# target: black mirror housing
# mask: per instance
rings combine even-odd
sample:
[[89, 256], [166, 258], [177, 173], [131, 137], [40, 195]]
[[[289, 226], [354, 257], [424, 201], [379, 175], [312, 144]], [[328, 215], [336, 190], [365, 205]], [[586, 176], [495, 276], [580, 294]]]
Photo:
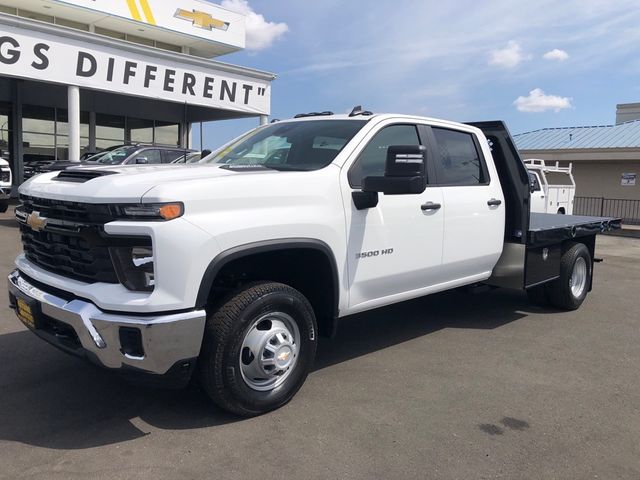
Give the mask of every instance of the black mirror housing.
[[385, 170], [385, 176], [370, 176], [363, 179], [362, 191], [366, 192], [381, 192], [389, 195], [406, 194], [418, 194], [424, 192], [426, 185], [425, 165], [426, 149], [423, 145], [404, 145], [400, 146], [388, 146]]
[[425, 176], [425, 167], [426, 147], [422, 145], [403, 145], [401, 146], [389, 146], [387, 152], [385, 176], [390, 177], [402, 177]]

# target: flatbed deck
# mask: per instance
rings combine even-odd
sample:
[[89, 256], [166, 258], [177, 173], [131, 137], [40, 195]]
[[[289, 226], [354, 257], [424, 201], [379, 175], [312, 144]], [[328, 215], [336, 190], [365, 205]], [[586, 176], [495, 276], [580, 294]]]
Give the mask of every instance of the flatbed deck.
[[531, 247], [542, 246], [559, 242], [573, 238], [586, 236], [621, 228], [621, 219], [612, 217], [600, 217], [569, 215], [542, 213], [531, 213], [527, 241], [527, 245]]

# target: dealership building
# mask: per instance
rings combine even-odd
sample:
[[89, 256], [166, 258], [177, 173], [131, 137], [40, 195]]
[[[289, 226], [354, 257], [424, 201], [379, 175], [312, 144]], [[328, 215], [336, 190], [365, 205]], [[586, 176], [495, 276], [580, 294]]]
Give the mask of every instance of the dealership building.
[[217, 120], [255, 117], [261, 123], [266, 123], [270, 110], [271, 81], [276, 77], [270, 73], [223, 63], [212, 59], [245, 48], [245, 16], [201, 0], [181, 0], [177, 2], [160, 0], [0, 0], [0, 155], [10, 161], [17, 186], [24, 180], [24, 163], [41, 160], [79, 159], [85, 152], [94, 152], [117, 144], [142, 143], [190, 148], [192, 124]]
[[616, 123], [610, 125], [555, 128], [547, 128], [515, 135], [514, 139], [523, 159], [535, 158], [553, 162], [560, 162], [561, 166], [573, 165], [573, 172], [576, 183], [576, 198], [573, 212], [579, 214], [620, 216], [628, 223], [640, 224], [640, 162], [640, 103], [617, 105]]

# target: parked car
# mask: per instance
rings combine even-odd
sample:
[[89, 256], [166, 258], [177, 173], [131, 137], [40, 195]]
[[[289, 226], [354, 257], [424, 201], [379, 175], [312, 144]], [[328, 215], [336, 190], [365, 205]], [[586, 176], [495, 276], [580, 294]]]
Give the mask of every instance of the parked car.
[[102, 153], [90, 158], [81, 164], [85, 166], [110, 165], [141, 165], [164, 164], [171, 163], [188, 155], [196, 151], [177, 147], [169, 147], [139, 144], [118, 147], [110, 151]]
[[182, 156], [172, 162], [178, 164], [191, 164], [200, 162], [204, 158], [212, 152], [209, 150], [203, 150], [202, 152], [198, 152], [198, 151], [190, 153], [184, 156]]
[[61, 160], [53, 162], [45, 162], [30, 170], [28, 176], [25, 168], [25, 178], [29, 178], [38, 173], [64, 170], [70, 167], [106, 165], [129, 165], [134, 164], [141, 165], [167, 163], [171, 163], [195, 152], [191, 150], [174, 147], [157, 146], [146, 144], [131, 144], [129, 145], [120, 145], [109, 147], [103, 151], [89, 157], [85, 160], [80, 162], [67, 160]]
[[[174, 166], [77, 168], [39, 175], [20, 187], [22, 205], [16, 209], [24, 248], [8, 281], [10, 302], [22, 322], [47, 342], [106, 367], [149, 382], [185, 385], [195, 374], [214, 403], [241, 416], [259, 415], [286, 404], [302, 386], [313, 365], [319, 336], [334, 336], [341, 317], [453, 288], [486, 285], [526, 290], [532, 302], [566, 310], [579, 309], [592, 287], [596, 233], [621, 226], [619, 219], [529, 213], [530, 192], [527, 171], [504, 124], [497, 122], [462, 124], [407, 115], [374, 115], [356, 108], [350, 115], [309, 115], [260, 127], [208, 156], [203, 164]], [[132, 154], [151, 162], [147, 151]]]
[[576, 190], [576, 184], [572, 172], [572, 163], [567, 167], [560, 167], [558, 162], [553, 165], [548, 165], [544, 160], [534, 159], [528, 159], [524, 161], [528, 171], [531, 184], [531, 212], [546, 213], [568, 214], [569, 215], [573, 214], [574, 201]]
[[0, 213], [6, 212], [8, 208], [12, 190], [12, 174], [10, 166], [8, 161], [3, 158], [0, 158]]

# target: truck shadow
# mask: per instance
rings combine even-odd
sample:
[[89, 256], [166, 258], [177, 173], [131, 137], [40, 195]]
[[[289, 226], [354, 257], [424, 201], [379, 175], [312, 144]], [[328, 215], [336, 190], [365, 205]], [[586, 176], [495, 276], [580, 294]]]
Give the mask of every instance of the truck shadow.
[[[115, 375], [60, 352], [44, 343], [29, 331], [0, 335], [0, 439], [53, 449], [84, 449], [124, 442], [152, 434], [152, 429], [180, 430], [212, 427], [242, 420], [213, 408], [204, 393], [194, 387], [181, 391], [147, 389], [131, 386]], [[527, 316], [530, 307], [523, 294], [502, 291], [479, 295], [466, 295], [456, 292], [443, 293], [348, 318], [342, 321], [336, 339], [320, 341], [316, 369], [321, 369], [446, 328], [494, 329]], [[4, 315], [8, 321], [11, 314]]]
[[330, 340], [320, 339], [315, 371], [324, 368], [446, 328], [481, 329], [494, 329], [527, 316], [527, 312], [539, 310], [529, 304], [525, 295], [518, 291], [496, 290], [481, 294], [469, 294], [454, 290], [428, 296], [376, 310], [347, 317], [340, 320], [336, 337]]

